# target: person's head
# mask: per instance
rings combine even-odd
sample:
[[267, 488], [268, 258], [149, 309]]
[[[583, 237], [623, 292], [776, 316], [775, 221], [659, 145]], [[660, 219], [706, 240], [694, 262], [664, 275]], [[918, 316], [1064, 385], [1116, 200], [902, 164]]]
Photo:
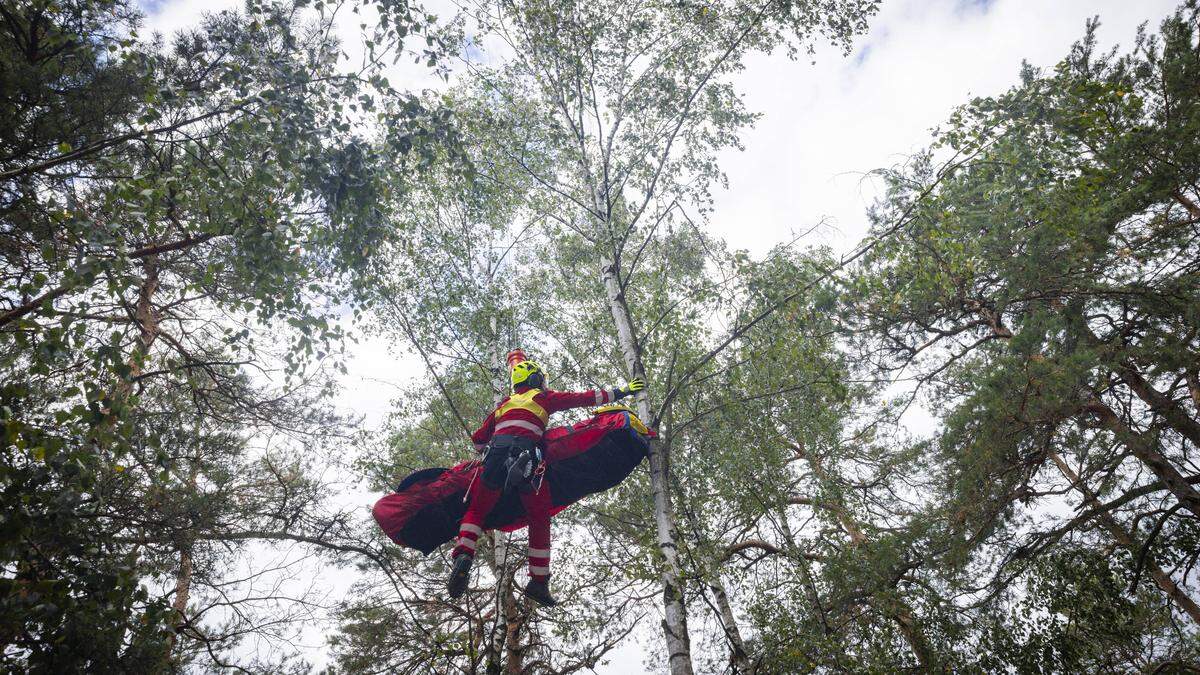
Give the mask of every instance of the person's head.
[[526, 387], [538, 389], [544, 388], [545, 384], [545, 374], [541, 367], [533, 361], [526, 360], [514, 364], [510, 372], [510, 378], [513, 391], [521, 387]]

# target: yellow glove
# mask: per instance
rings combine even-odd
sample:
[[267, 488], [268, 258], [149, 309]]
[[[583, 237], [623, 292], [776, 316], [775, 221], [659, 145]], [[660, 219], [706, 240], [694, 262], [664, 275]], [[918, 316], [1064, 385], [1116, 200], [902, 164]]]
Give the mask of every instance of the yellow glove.
[[645, 380], [641, 378], [637, 378], [627, 383], [623, 388], [617, 389], [615, 399], [617, 400], [633, 394], [640, 391], [644, 390], [646, 385]]

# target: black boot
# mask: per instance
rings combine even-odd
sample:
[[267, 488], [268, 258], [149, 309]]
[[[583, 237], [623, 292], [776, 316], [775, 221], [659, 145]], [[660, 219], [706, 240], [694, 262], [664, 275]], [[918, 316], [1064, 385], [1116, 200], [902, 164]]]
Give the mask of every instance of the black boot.
[[470, 569], [473, 561], [473, 556], [461, 554], [454, 558], [452, 571], [447, 584], [449, 598], [456, 599], [463, 595], [468, 586]]
[[556, 605], [557, 601], [550, 593], [548, 582], [548, 578], [543, 577], [541, 578], [531, 578], [524, 590], [524, 593], [539, 604], [545, 607], [552, 607]]

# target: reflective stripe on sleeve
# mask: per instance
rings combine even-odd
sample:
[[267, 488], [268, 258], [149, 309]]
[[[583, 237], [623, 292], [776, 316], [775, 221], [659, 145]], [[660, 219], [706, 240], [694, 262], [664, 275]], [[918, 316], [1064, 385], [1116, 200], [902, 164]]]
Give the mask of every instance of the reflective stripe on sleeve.
[[475, 550], [477, 545], [475, 540], [469, 537], [465, 536], [460, 536], [457, 545], [461, 547], [467, 548], [471, 550]]
[[482, 534], [482, 530], [479, 526], [469, 523], [462, 523], [460, 526], [460, 533], [472, 533], [477, 537]]
[[549, 558], [551, 553], [550, 549], [544, 549], [528, 548], [528, 557], [536, 557]]
[[550, 572], [550, 568], [547, 566], [532, 566], [528, 567], [531, 574], [544, 575], [548, 575]]

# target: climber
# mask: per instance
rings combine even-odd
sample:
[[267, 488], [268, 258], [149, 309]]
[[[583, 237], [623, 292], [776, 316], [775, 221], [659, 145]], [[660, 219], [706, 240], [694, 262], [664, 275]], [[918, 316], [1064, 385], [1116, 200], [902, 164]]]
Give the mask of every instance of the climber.
[[549, 592], [550, 520], [551, 501], [548, 489], [542, 489], [542, 439], [550, 414], [566, 409], [606, 404], [645, 389], [644, 379], [635, 379], [623, 387], [582, 392], [559, 392], [547, 390], [545, 372], [539, 365], [527, 359], [523, 351], [514, 349], [508, 356], [512, 394], [501, 402], [472, 436], [476, 451], [484, 453], [481, 473], [468, 490], [469, 506], [461, 521], [457, 544], [452, 554], [453, 566], [448, 585], [450, 598], [459, 598], [467, 588], [470, 569], [485, 518], [504, 492], [516, 488], [526, 513], [529, 533], [528, 563], [530, 580], [525, 588], [525, 594], [543, 606], [554, 606], [556, 601]]

